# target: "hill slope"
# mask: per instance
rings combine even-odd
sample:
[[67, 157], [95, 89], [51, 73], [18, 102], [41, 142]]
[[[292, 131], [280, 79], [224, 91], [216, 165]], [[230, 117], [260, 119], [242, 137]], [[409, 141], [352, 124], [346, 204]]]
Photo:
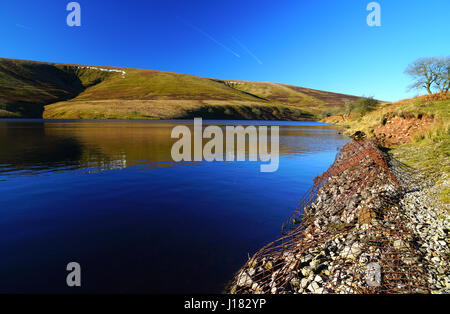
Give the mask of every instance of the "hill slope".
[[313, 119], [327, 110], [342, 107], [344, 99], [355, 100], [359, 97], [321, 91], [275, 83], [234, 81], [204, 78], [190, 75], [158, 71], [122, 68], [62, 64], [6, 59], [0, 59], [0, 116], [59, 118], [142, 118], [161, 119], [190, 118], [194, 116], [201, 116], [206, 118], [255, 119]]
[[346, 133], [350, 135], [360, 130], [369, 136], [377, 138], [382, 145], [391, 148], [394, 155], [409, 165], [421, 170], [429, 178], [433, 178], [436, 184], [435, 189], [444, 203], [450, 204], [450, 94], [436, 94], [431, 96], [423, 96], [383, 105], [363, 116], [353, 115], [344, 119], [340, 116], [328, 117], [323, 121], [344, 125], [347, 129]]

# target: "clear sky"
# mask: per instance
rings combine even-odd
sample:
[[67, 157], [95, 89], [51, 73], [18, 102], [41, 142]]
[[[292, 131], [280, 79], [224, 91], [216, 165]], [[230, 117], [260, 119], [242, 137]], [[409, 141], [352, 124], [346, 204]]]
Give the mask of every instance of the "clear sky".
[[367, 15], [366, 6], [372, 0], [122, 0], [79, 0], [81, 7], [81, 27], [69, 27], [66, 23], [68, 0], [1, 0], [0, 5], [0, 57], [56, 62], [129, 67], [162, 70], [218, 78], [277, 82], [356, 95], [374, 96], [379, 99], [391, 101], [413, 96], [418, 92], [406, 92], [410, 80], [403, 72], [407, 64], [419, 57], [432, 56], [448, 56], [450, 52], [450, 0], [378, 0], [381, 7], [381, 27], [369, 27], [366, 22]]

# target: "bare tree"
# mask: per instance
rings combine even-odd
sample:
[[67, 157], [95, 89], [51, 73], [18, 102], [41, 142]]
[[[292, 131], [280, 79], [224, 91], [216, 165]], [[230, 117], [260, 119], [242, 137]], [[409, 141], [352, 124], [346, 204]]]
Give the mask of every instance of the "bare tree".
[[405, 73], [409, 75], [414, 79], [414, 83], [409, 87], [412, 89], [420, 89], [424, 88], [429, 94], [433, 94], [433, 90], [436, 90], [440, 92], [448, 92], [449, 88], [449, 77], [448, 70], [450, 66], [450, 62], [448, 57], [444, 58], [436, 58], [420, 58], [415, 61], [409, 65], [405, 71]]
[[447, 58], [440, 58], [437, 63], [436, 66], [438, 76], [436, 80], [436, 87], [439, 92], [444, 93], [445, 93], [449, 92], [450, 88], [450, 57], [445, 57]]

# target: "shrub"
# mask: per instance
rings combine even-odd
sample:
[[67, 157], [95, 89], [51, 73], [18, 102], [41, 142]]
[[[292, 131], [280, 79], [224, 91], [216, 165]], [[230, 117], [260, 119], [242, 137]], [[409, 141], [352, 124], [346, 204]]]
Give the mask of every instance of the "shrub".
[[232, 115], [233, 114], [231, 110], [228, 108], [227, 107], [224, 111], [224, 114], [227, 115]]
[[369, 112], [374, 110], [375, 109], [379, 102], [372, 97], [363, 97], [358, 100], [354, 105], [353, 112], [358, 113], [362, 116], [366, 115]]
[[257, 116], [259, 117], [261, 114], [261, 110], [257, 108], [252, 108], [252, 112]]

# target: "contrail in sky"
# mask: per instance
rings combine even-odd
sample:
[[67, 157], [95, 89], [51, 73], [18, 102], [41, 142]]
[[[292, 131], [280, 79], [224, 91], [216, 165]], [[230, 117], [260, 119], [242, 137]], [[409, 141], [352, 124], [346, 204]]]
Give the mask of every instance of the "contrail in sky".
[[26, 26], [19, 24], [15, 24], [16, 27], [22, 28], [28, 30], [32, 30], [32, 29]]
[[263, 64], [261, 60], [255, 55], [242, 43], [234, 37], [232, 37], [234, 41], [240, 45], [241, 47], [242, 48], [251, 56], [261, 65]]
[[226, 50], [235, 56], [239, 58], [240, 58], [240, 55], [235, 52], [220, 42], [204, 31], [198, 27], [187, 22], [178, 17], [178, 19], [188, 26], [200, 33], [212, 41]]

